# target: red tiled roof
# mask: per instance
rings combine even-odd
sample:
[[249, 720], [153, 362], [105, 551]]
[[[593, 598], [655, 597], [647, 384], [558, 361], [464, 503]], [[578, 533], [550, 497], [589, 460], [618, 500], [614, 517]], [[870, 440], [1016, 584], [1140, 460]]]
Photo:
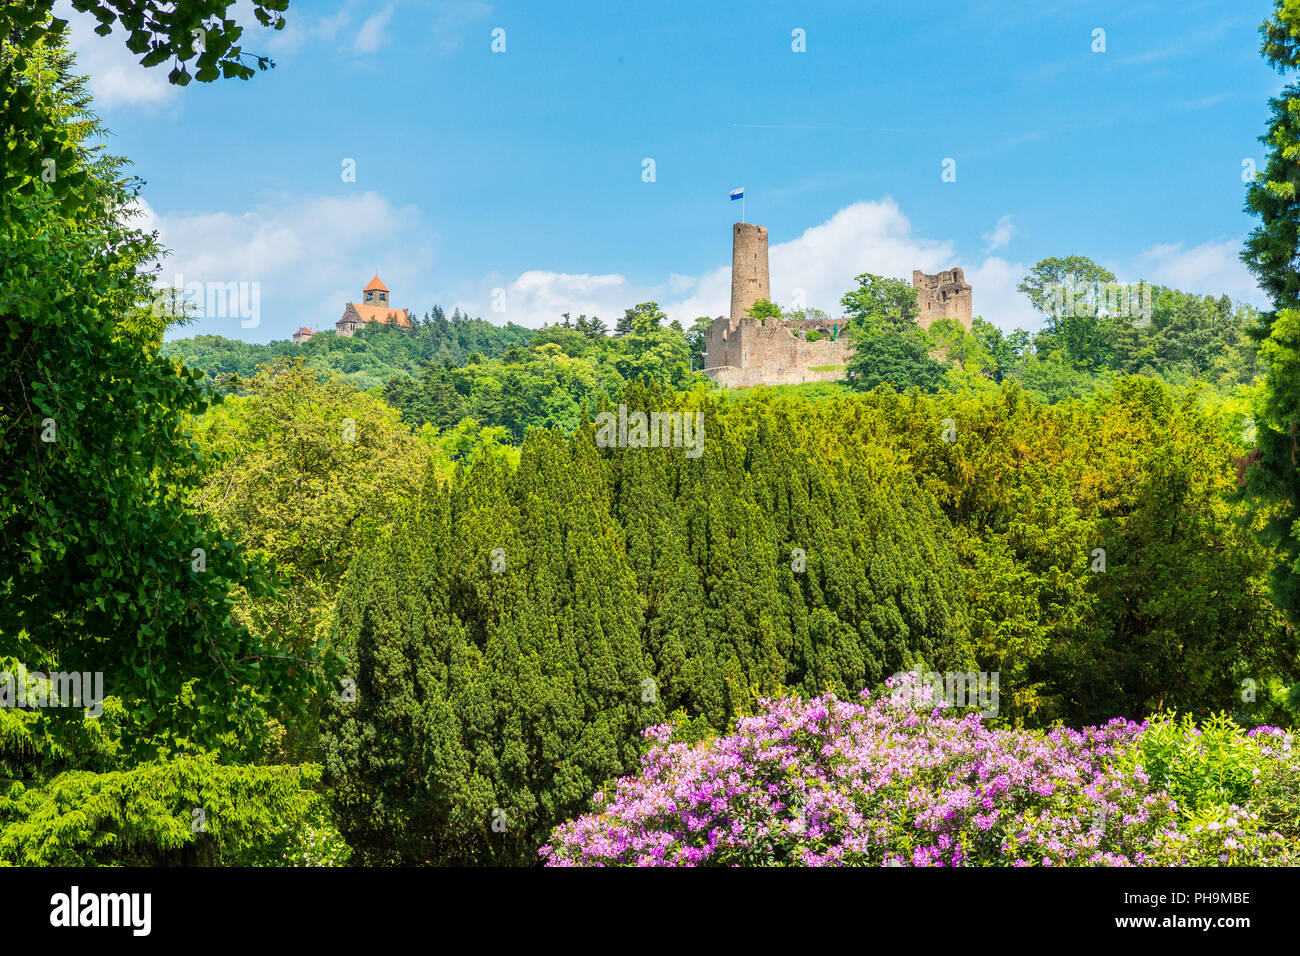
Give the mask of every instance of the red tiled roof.
[[310, 335], [314, 334], [311, 330], [306, 327], [302, 327], [294, 334], [301, 335]]
[[[378, 322], [385, 325], [394, 324], [400, 327], [409, 328], [414, 326], [406, 309], [398, 309], [385, 305], [347, 303], [347, 307], [357, 313], [363, 323]], [[342, 322], [348, 318], [348, 313], [346, 308], [344, 317], [338, 321]]]
[[376, 274], [363, 291], [381, 291], [388, 292], [390, 291], [382, 282]]

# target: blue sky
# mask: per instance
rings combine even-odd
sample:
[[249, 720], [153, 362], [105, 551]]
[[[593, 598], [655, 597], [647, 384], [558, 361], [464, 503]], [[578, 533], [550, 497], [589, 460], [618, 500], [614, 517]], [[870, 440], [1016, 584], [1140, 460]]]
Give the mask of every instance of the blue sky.
[[[838, 312], [838, 299], [862, 270], [902, 276], [960, 265], [974, 286], [975, 312], [1007, 329], [1037, 324], [1014, 285], [1038, 258], [1082, 253], [1107, 264], [1125, 281], [1144, 279], [1264, 303], [1235, 256], [1252, 222], [1243, 211], [1242, 161], [1264, 162], [1259, 136], [1281, 79], [1259, 59], [1257, 27], [1272, 9], [1266, 1], [1207, 2], [723, 3], [489, 3], [431, 0], [293, 0], [283, 32], [246, 31], [244, 48], [273, 55], [278, 67], [251, 80], [168, 88], [164, 69], [139, 69], [119, 41], [96, 38], [75, 13], [73, 40], [117, 152], [130, 157], [145, 181], [145, 215], [174, 253], [163, 268], [167, 280], [258, 283], [260, 312], [256, 327], [214, 316], [184, 330], [262, 341], [284, 337], [301, 325], [329, 328], [376, 271], [392, 290], [394, 303], [422, 313], [435, 303], [536, 326], [566, 311], [596, 313], [611, 323], [623, 309], [652, 297], [682, 321], [727, 311], [730, 226], [741, 210], [727, 192], [744, 185], [746, 218], [770, 228], [773, 299]], [[955, 160], [956, 182], [942, 182], [943, 160]], [[491, 50], [495, 29], [505, 30], [505, 52]], [[343, 182], [344, 161], [356, 163], [356, 182]], [[644, 160], [654, 160], [654, 182], [643, 181]], [[1105, 52], [1093, 52], [1097, 29], [1105, 31]], [[794, 30], [804, 31], [806, 51], [795, 52]]]

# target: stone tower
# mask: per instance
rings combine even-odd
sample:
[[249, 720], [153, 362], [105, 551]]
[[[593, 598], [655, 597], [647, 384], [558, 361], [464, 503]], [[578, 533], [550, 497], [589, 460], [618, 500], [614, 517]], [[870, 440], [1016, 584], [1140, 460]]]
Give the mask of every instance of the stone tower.
[[389, 306], [389, 291], [376, 274], [363, 291], [363, 304], [387, 307]]
[[916, 289], [919, 309], [918, 324], [927, 330], [934, 320], [940, 318], [956, 319], [969, 331], [972, 327], [972, 287], [965, 282], [962, 268], [954, 268], [930, 276], [916, 269], [913, 273], [913, 285]]
[[770, 300], [769, 268], [768, 263], [768, 232], [766, 227], [748, 223], [736, 223], [733, 228], [733, 252], [730, 317], [734, 322], [745, 317], [750, 307], [759, 300]]

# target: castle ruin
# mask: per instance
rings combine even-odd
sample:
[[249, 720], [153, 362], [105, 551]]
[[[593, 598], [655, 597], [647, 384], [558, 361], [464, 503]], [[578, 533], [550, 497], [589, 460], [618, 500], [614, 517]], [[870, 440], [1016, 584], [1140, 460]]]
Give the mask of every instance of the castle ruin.
[[709, 327], [706, 334], [706, 374], [718, 384], [733, 387], [831, 381], [843, 378], [849, 352], [847, 339], [842, 335], [843, 320], [788, 321], [776, 318], [760, 319], [718, 317]]
[[923, 329], [928, 329], [934, 320], [942, 318], [954, 319], [960, 322], [968, 332], [972, 329], [972, 287], [965, 282], [962, 268], [955, 268], [930, 276], [918, 270], [913, 270], [913, 285], [917, 292], [919, 310], [918, 323]]
[[[736, 223], [733, 228], [733, 251], [730, 316], [718, 316], [706, 331], [705, 373], [716, 383], [730, 388], [842, 380], [852, 348], [845, 334], [846, 319], [788, 321], [780, 318], [749, 318], [748, 311], [758, 300], [770, 300], [767, 228], [752, 223]], [[937, 317], [959, 320], [968, 331], [972, 326], [972, 287], [965, 282], [961, 267], [930, 275], [915, 270], [912, 277], [919, 304], [918, 324], [926, 330]]]

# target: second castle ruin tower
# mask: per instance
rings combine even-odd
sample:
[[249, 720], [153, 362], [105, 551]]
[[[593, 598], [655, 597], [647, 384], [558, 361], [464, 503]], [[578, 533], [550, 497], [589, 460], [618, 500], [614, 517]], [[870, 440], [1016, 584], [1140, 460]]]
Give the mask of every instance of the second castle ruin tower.
[[972, 286], [965, 282], [963, 268], [954, 268], [932, 275], [926, 274], [919, 270], [913, 271], [913, 286], [917, 289], [919, 310], [918, 325], [927, 330], [934, 320], [941, 318], [955, 319], [963, 325], [968, 332], [972, 329]]

